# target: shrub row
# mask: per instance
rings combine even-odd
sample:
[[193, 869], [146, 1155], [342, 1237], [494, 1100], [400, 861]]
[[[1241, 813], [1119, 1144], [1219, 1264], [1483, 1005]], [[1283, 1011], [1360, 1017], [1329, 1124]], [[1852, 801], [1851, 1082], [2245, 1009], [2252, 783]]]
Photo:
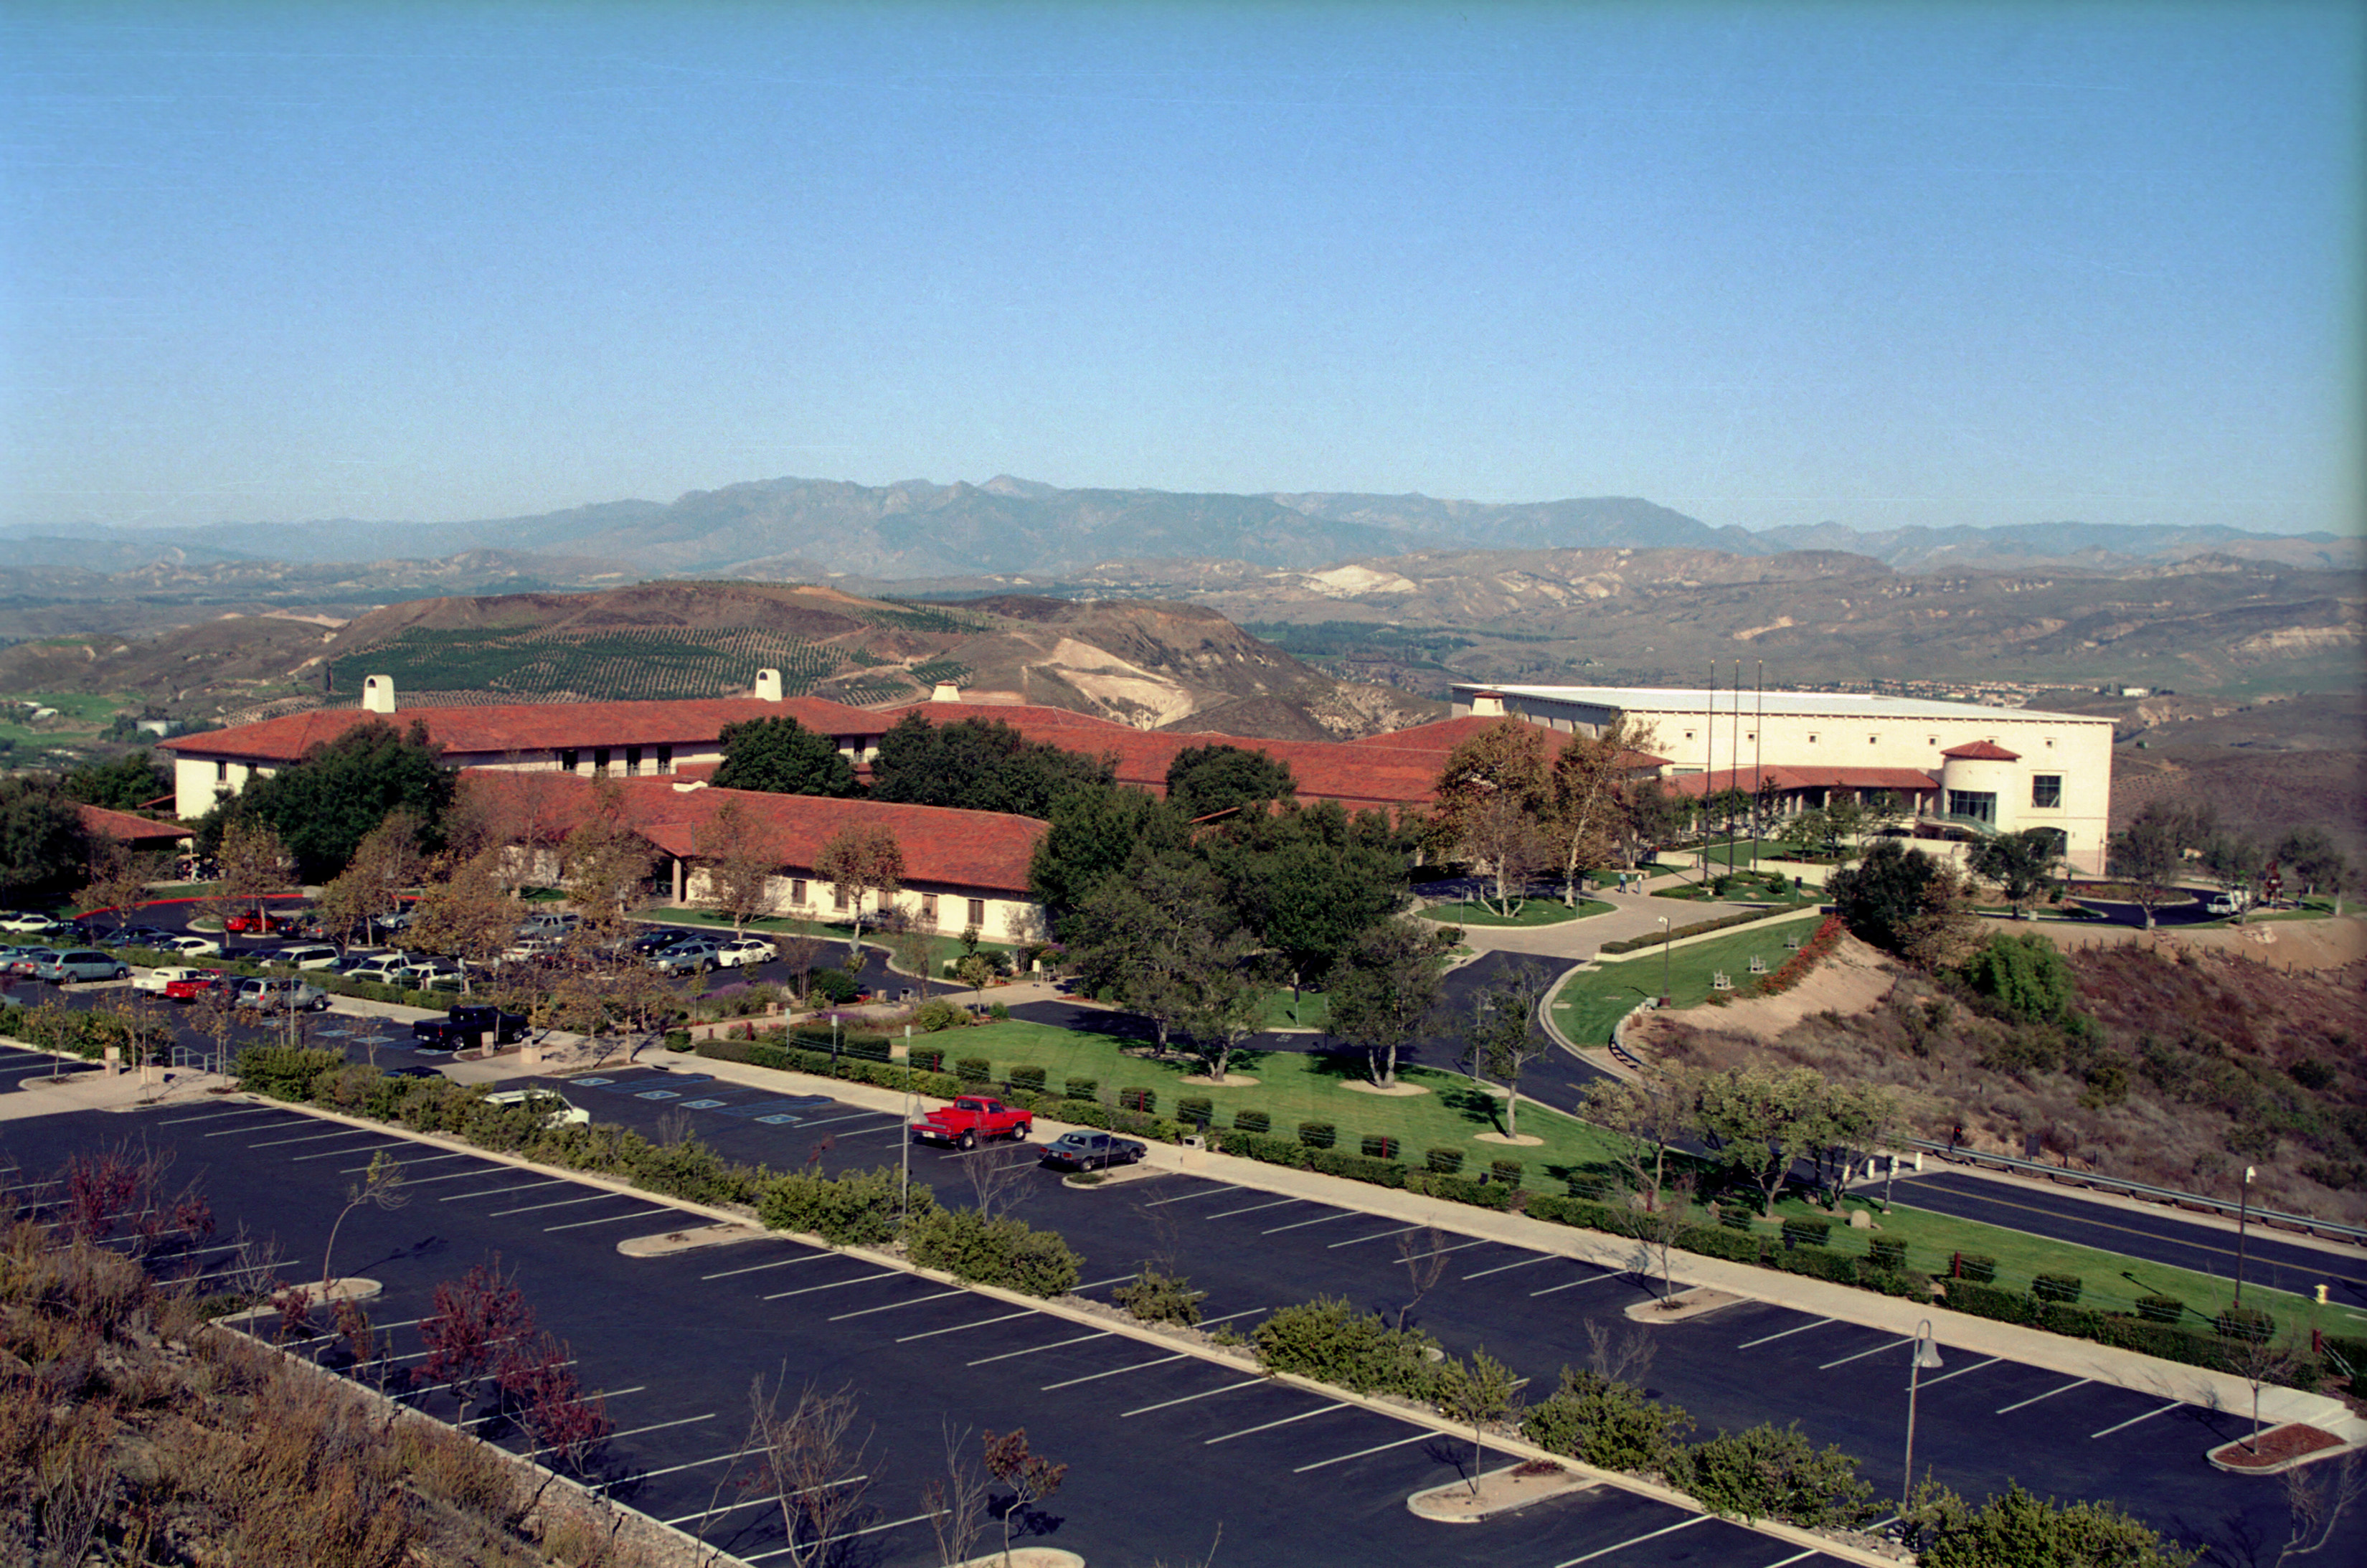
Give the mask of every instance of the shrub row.
[[[2228, 1324], [2240, 1332], [2204, 1334], [2142, 1317], [2100, 1311], [1956, 1278], [1946, 1283], [1947, 1306], [1974, 1315], [2034, 1327], [2190, 1365], [2226, 1370], [2241, 1354], [2244, 1341], [2265, 1339], [2276, 1326], [2267, 1314], [2247, 1314], [2247, 1323]], [[2326, 1368], [2313, 1356], [2294, 1355], [2278, 1380], [2296, 1388], [2315, 1388]]]
[[1082, 1261], [1058, 1233], [1035, 1231], [1023, 1221], [1011, 1218], [988, 1219], [970, 1210], [932, 1209], [912, 1212], [903, 1233], [909, 1256], [922, 1266], [941, 1269], [961, 1279], [1045, 1298], [1064, 1294], [1076, 1285]]
[[1810, 939], [1795, 951], [1772, 973], [1761, 977], [1748, 989], [1749, 994], [1777, 995], [1793, 988], [1832, 951], [1847, 930], [1846, 923], [1838, 915], [1825, 917]]
[[1665, 940], [1670, 941], [1796, 912], [1790, 909], [1778, 907], [1745, 911], [1675, 927], [1667, 933], [1611, 941], [1601, 944], [1599, 953], [1619, 954], [1659, 946]]

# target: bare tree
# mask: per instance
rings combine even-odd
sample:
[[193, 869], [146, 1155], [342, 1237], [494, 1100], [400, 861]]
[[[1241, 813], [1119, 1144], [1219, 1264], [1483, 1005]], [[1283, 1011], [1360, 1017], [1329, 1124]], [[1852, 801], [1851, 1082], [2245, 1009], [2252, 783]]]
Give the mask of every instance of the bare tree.
[[347, 1187], [347, 1199], [334, 1222], [323, 1253], [320, 1299], [326, 1303], [334, 1277], [331, 1263], [336, 1240], [345, 1220], [357, 1209], [367, 1206], [390, 1212], [403, 1209], [410, 1200], [403, 1166], [382, 1149], [376, 1153], [363, 1173]]
[[750, 1426], [745, 1449], [752, 1451], [757, 1472], [749, 1486], [777, 1506], [787, 1540], [783, 1551], [796, 1568], [812, 1568], [835, 1559], [846, 1530], [861, 1514], [871, 1478], [864, 1472], [870, 1436], [855, 1437], [858, 1410], [852, 1383], [828, 1394], [809, 1384], [787, 1401], [786, 1363], [770, 1385], [760, 1373], [750, 1390]]
[[989, 1480], [968, 1451], [972, 1430], [966, 1426], [956, 1434], [948, 1419], [940, 1418], [945, 1446], [945, 1471], [923, 1485], [923, 1499], [942, 1562], [949, 1568], [968, 1562], [977, 1540], [985, 1528], [991, 1489]]
[[905, 873], [904, 853], [893, 834], [883, 826], [848, 826], [834, 834], [823, 843], [814, 857], [814, 870], [846, 899], [851, 921], [849, 954], [859, 952], [866, 901], [889, 902], [900, 890]]
[[1660, 1296], [1665, 1302], [1674, 1290], [1670, 1270], [1670, 1253], [1675, 1240], [1689, 1224], [1688, 1210], [1695, 1180], [1690, 1172], [1674, 1178], [1667, 1191], [1668, 1201], [1659, 1208], [1647, 1210], [1635, 1219], [1635, 1233], [1644, 1250], [1648, 1263], [1656, 1262], [1661, 1286]]
[[1489, 877], [1493, 890], [1493, 907], [1507, 919], [1514, 914], [1514, 896], [1524, 894], [1530, 881], [1546, 862], [1546, 844], [1529, 803], [1510, 791], [1498, 791], [1477, 798], [1462, 813], [1457, 845], [1462, 853]]
[[1533, 1023], [1547, 987], [1544, 975], [1530, 966], [1517, 966], [1499, 984], [1489, 988], [1478, 1000], [1468, 1044], [1469, 1058], [1478, 1075], [1492, 1077], [1507, 1090], [1504, 1106], [1506, 1137], [1517, 1139], [1517, 1113], [1520, 1080], [1527, 1063], [1548, 1052], [1553, 1047]]
[[2367, 1494], [2367, 1475], [2363, 1475], [2358, 1453], [2354, 1450], [2336, 1460], [2289, 1469], [2282, 1477], [2291, 1522], [2289, 1538], [2273, 1561], [2278, 1567], [2291, 1560], [2316, 1554], [2329, 1543], [2339, 1519]]
[[1007, 1568], [1011, 1561], [1014, 1524], [1059, 1490], [1069, 1466], [1056, 1463], [1031, 1451], [1024, 1426], [1002, 1437], [990, 1430], [983, 1437], [985, 1469], [1012, 1494], [999, 1512], [1003, 1528], [1003, 1555]]
[[981, 1219], [990, 1221], [1010, 1214], [1036, 1194], [1033, 1175], [1040, 1157], [1037, 1152], [1024, 1144], [1004, 1145], [988, 1144], [962, 1156], [962, 1167], [974, 1199], [973, 1206]]
[[1631, 1327], [1615, 1335], [1611, 1325], [1589, 1318], [1584, 1324], [1590, 1346], [1589, 1365], [1596, 1374], [1610, 1381], [1641, 1384], [1656, 1357], [1659, 1340], [1650, 1330]]
[[101, 837], [93, 839], [88, 876], [81, 896], [89, 909], [112, 911], [119, 930], [145, 897], [149, 884], [163, 878], [165, 859], [162, 855], [139, 853], [119, 840]]
[[1438, 1284], [1448, 1264], [1448, 1246], [1445, 1234], [1434, 1226], [1427, 1225], [1400, 1233], [1396, 1248], [1399, 1263], [1408, 1269], [1411, 1296], [1397, 1312], [1395, 1328], [1404, 1332], [1410, 1317], [1421, 1300]]
[[769, 830], [739, 798], [730, 798], [694, 834], [694, 849], [704, 863], [708, 892], [719, 910], [731, 918], [735, 936], [744, 935], [747, 923], [771, 915], [778, 908], [782, 892], [776, 875], [785, 858]]

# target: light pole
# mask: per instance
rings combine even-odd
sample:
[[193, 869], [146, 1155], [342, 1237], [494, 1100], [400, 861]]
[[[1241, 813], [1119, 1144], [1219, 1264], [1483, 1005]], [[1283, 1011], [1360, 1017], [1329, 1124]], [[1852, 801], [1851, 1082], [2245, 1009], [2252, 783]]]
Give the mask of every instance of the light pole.
[[1938, 1351], [1931, 1320], [1926, 1318], [1919, 1324], [1910, 1366], [1910, 1399], [1905, 1453], [1905, 1472], [1902, 1483], [1901, 1508], [1902, 1515], [1910, 1502], [1913, 1488], [1912, 1472], [1915, 1420], [1920, 1372], [1927, 1369], [1936, 1370], [1943, 1365]]
[[1664, 963], [1663, 984], [1659, 1006], [1664, 1008], [1670, 1005], [1670, 952], [1671, 931], [1669, 916], [1656, 917], [1662, 929]]
[[2255, 1167], [2248, 1165], [2244, 1170], [2239, 1191], [2239, 1214], [2238, 1246], [2235, 1277], [2234, 1306], [2240, 1309], [2246, 1257], [2246, 1240], [2248, 1203], [2248, 1185], [2256, 1175]]

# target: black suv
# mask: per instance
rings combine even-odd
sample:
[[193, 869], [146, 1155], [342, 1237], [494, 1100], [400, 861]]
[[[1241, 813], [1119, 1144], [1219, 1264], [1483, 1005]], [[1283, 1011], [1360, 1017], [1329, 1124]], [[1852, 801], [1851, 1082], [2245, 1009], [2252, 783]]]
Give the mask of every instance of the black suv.
[[445, 1017], [420, 1019], [413, 1025], [413, 1040], [422, 1050], [454, 1051], [480, 1047], [489, 1032], [496, 1044], [509, 1044], [523, 1040], [530, 1022], [525, 1015], [503, 1011], [490, 1005], [455, 1005]]

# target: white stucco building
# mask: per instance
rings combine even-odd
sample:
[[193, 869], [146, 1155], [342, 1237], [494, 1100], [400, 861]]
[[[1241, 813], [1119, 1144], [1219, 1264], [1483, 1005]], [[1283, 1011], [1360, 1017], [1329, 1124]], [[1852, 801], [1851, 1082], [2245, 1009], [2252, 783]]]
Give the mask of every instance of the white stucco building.
[[1456, 715], [1517, 716], [1564, 733], [1593, 733], [1623, 716], [1648, 731], [1637, 744], [1671, 759], [1665, 777], [1687, 794], [1768, 786], [1793, 810], [1886, 791], [1921, 821], [2001, 833], [2044, 826], [2062, 834], [2067, 859], [2077, 871], [2101, 872], [2108, 832], [2113, 728], [2111, 719], [1935, 700], [1810, 692], [1457, 684], [1452, 696]]

